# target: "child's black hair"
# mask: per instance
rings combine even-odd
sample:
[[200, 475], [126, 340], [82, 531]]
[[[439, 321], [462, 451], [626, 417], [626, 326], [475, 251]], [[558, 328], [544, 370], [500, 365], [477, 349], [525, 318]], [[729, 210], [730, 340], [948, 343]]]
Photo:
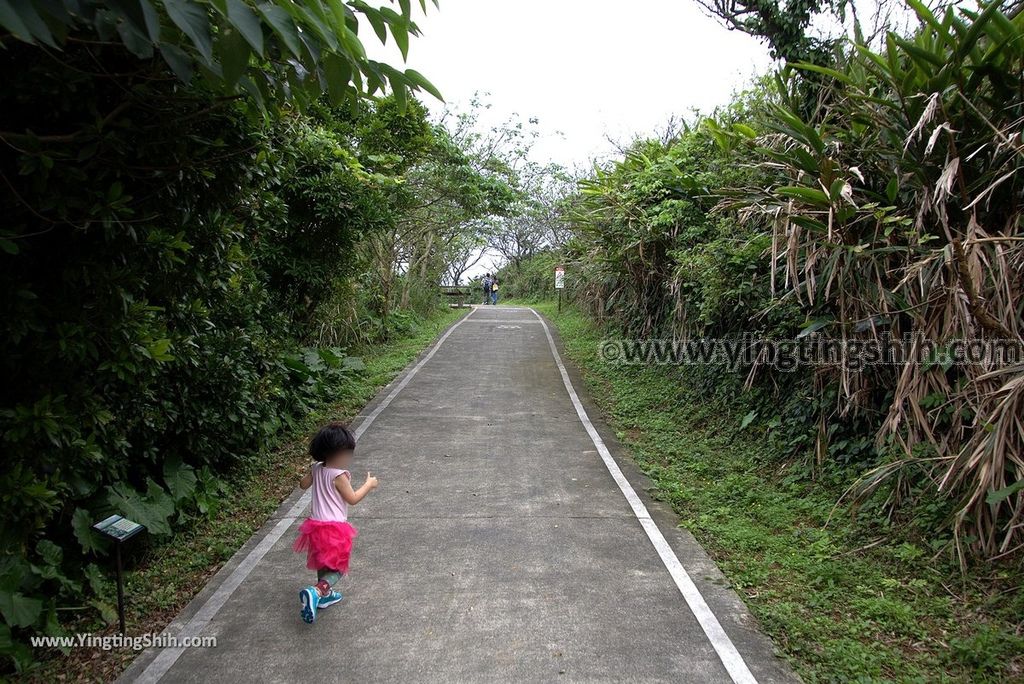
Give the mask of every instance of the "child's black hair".
[[339, 422], [333, 422], [324, 426], [315, 434], [310, 443], [309, 452], [314, 460], [322, 463], [338, 452], [354, 450], [356, 445], [355, 437], [346, 425]]

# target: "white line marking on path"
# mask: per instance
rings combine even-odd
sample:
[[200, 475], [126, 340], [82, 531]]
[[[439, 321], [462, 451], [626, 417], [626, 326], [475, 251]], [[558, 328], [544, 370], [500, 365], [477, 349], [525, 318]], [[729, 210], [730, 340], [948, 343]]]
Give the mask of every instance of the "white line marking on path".
[[[177, 635], [178, 640], [198, 636], [265, 555], [284, 534], [309, 503], [311, 498], [311, 489], [306, 491], [270, 531], [246, 556], [183, 627]], [[354, 430], [354, 436], [358, 439], [390, 404], [415, 375], [436, 353], [449, 336], [474, 313], [474, 309], [448, 329], [437, 341], [427, 354], [412, 368], [380, 403]], [[134, 681], [148, 684], [158, 682], [174, 664], [184, 651], [183, 647], [167, 647], [162, 650]]]
[[731, 678], [737, 684], [758, 684], [740, 654], [697, 588], [639, 497], [614, 460], [596, 429], [593, 425], [577, 395], [545, 321], [535, 310], [529, 309], [542, 324], [552, 354], [572, 403], [580, 420], [594, 444], [608, 470], [640, 523], [693, 614], [696, 618]]
[[473, 305], [473, 309], [481, 309], [489, 311], [494, 311], [497, 313], [526, 311], [532, 311], [532, 309], [525, 307], [515, 307], [503, 305]]
[[531, 324], [536, 325], [538, 322], [532, 319], [516, 318], [494, 318], [483, 316], [472, 320], [471, 323], [486, 324], [514, 323], [519, 324]]

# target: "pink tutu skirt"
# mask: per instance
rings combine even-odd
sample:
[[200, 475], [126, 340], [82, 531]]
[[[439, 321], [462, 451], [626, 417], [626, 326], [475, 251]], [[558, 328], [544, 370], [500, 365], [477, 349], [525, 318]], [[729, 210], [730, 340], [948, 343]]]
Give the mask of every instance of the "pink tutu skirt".
[[357, 529], [347, 522], [323, 521], [309, 518], [299, 526], [299, 535], [293, 546], [294, 552], [307, 552], [307, 568], [315, 570], [327, 568], [343, 574], [347, 573], [353, 541], [357, 535]]

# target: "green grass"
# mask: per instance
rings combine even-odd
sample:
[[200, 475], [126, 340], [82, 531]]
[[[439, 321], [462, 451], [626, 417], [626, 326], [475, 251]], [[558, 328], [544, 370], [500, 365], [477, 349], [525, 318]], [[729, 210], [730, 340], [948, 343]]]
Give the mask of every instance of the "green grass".
[[[327, 420], [350, 420], [389, 382], [435, 339], [440, 331], [464, 314], [465, 310], [444, 309], [435, 317], [419, 326], [408, 336], [361, 351], [366, 370], [349, 385], [343, 394], [306, 418], [303, 423], [262, 454], [256, 454], [230, 475], [231, 489], [226, 492], [221, 505], [209, 518], [198, 521], [165, 542], [147, 548], [126, 573], [127, 634], [159, 633], [221, 567], [265, 522], [297, 485], [308, 464], [307, 447], [308, 433]], [[41, 682], [67, 681], [71, 682], [112, 681], [138, 653], [127, 650], [97, 651], [82, 649], [67, 654], [52, 653], [26, 678]], [[69, 631], [114, 633], [114, 626], [98, 626], [84, 620]], [[108, 599], [113, 603], [117, 599], [112, 595]]]
[[558, 326], [568, 357], [579, 367], [589, 390], [638, 464], [656, 482], [655, 496], [671, 504], [689, 529], [709, 552], [784, 655], [806, 682], [991, 682], [1024, 681], [1024, 639], [1021, 634], [1024, 605], [1020, 566], [979, 566], [966, 578], [948, 557], [935, 558], [924, 541], [879, 534], [879, 521], [852, 518], [843, 510], [833, 511], [842, 488], [809, 480], [794, 464], [766, 451], [765, 426], [755, 423], [741, 430], [741, 419], [750, 408], [750, 397], [727, 401], [690, 386], [677, 368], [613, 366], [599, 359], [596, 350], [604, 335], [587, 317], [566, 307], [559, 316], [553, 301], [532, 304]]

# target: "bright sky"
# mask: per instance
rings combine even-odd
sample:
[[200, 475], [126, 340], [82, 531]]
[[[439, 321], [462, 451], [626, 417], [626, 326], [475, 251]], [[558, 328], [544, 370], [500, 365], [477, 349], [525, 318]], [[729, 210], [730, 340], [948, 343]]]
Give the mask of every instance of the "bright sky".
[[[555, 161], [571, 168], [614, 152], [609, 139], [628, 142], [635, 134], [649, 135], [662, 128], [672, 115], [685, 115], [695, 108], [705, 111], [727, 102], [732, 92], [744, 86], [754, 74], [766, 72], [771, 64], [766, 47], [747, 35], [728, 30], [704, 14], [694, 0], [518, 0], [514, 2], [490, 0], [441, 0], [440, 11], [428, 3], [429, 14], [415, 16], [423, 35], [411, 41], [408, 65], [432, 80], [452, 106], [465, 106], [475, 92], [490, 93], [483, 99], [492, 105], [486, 125], [496, 124], [517, 112], [522, 118], [537, 117], [542, 135], [532, 154], [537, 162]], [[402, 59], [391, 42], [383, 49], [368, 26], [360, 32], [372, 58], [398, 65]], [[423, 98], [434, 111], [440, 107], [428, 94]]]

